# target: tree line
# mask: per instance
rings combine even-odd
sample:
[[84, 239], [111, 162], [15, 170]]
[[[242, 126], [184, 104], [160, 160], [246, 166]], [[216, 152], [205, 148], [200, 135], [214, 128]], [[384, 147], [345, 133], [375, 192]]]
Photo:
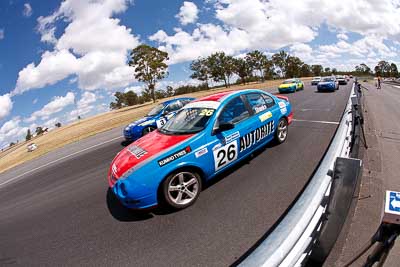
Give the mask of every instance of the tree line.
[[[221, 84], [227, 88], [234, 84], [245, 84], [251, 82], [280, 78], [285, 78], [332, 75], [340, 74], [369, 75], [374, 74], [370, 68], [364, 63], [356, 66], [354, 71], [350, 72], [339, 71], [335, 68], [324, 67], [319, 64], [310, 65], [305, 63], [298, 57], [289, 54], [283, 50], [269, 56], [258, 50], [251, 51], [244, 55], [238, 57], [234, 57], [226, 54], [222, 51], [213, 53], [206, 57], [201, 57], [191, 62], [190, 69], [192, 72], [190, 78], [198, 80], [202, 83], [198, 85], [186, 85], [175, 88], [168, 86], [164, 89], [155, 89], [157, 83], [168, 76], [168, 53], [144, 44], [137, 47], [131, 51], [129, 59], [129, 65], [133, 68], [134, 76], [137, 80], [144, 83], [145, 87], [140, 95], [131, 91], [125, 93], [119, 92], [114, 93], [115, 101], [110, 103], [110, 109], [117, 109], [126, 106], [141, 104], [152, 100], [154, 102], [158, 99], [209, 89], [215, 85], [220, 86]], [[374, 69], [375, 75], [379, 75], [385, 77], [398, 77], [399, 73], [395, 64], [384, 61], [380, 61]]]

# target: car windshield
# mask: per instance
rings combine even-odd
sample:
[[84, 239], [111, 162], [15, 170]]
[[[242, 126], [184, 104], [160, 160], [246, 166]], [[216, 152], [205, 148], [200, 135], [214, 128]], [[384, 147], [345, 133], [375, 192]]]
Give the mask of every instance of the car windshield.
[[334, 81], [334, 78], [332, 77], [325, 77], [321, 80], [324, 82], [330, 82]]
[[214, 113], [215, 109], [199, 107], [195, 107], [191, 108], [185, 108], [178, 112], [176, 116], [169, 120], [164, 126], [159, 129], [160, 132], [167, 134], [188, 134], [195, 133], [199, 132], [203, 130]]
[[285, 84], [289, 84], [297, 82], [293, 79], [289, 79], [291, 80], [286, 80], [282, 83]]
[[313, 80], [321, 80], [321, 77], [314, 77]]
[[164, 107], [165, 106], [162, 102], [161, 104], [159, 104], [152, 109], [147, 115], [148, 116], [154, 116], [158, 114]]

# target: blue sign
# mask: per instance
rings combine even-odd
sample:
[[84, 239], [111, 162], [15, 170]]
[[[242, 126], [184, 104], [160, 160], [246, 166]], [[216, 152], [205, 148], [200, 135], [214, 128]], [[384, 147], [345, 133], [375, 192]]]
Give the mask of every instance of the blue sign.
[[391, 211], [400, 212], [400, 193], [392, 192], [390, 192], [390, 196], [389, 209]]

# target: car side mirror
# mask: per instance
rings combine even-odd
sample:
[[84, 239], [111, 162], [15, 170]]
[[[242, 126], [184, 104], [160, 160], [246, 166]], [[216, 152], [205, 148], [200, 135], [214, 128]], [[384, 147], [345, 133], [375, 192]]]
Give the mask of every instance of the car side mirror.
[[222, 123], [217, 127], [219, 128], [214, 129], [213, 134], [215, 134], [229, 130], [234, 129], [234, 124], [232, 123]]
[[162, 113], [163, 117], [164, 116], [169, 114], [169, 111], [168, 110], [164, 110]]

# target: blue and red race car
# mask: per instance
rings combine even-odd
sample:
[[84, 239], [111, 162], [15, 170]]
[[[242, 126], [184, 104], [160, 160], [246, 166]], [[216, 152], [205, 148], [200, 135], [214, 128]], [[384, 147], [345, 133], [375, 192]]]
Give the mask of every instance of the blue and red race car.
[[281, 96], [275, 96], [260, 90], [247, 90], [218, 93], [191, 102], [185, 106], [161, 128], [146, 135], [125, 148], [117, 154], [111, 164], [108, 175], [109, 186], [120, 201], [127, 207], [137, 209], [148, 208], [163, 203], [177, 209], [182, 209], [194, 203], [199, 196], [203, 183], [208, 181], [227, 168], [238, 162], [273, 139], [279, 144], [286, 140], [288, 132], [288, 126], [291, 122], [293, 117], [292, 109], [287, 97]]
[[174, 116], [176, 112], [189, 102], [196, 98], [185, 97], [177, 98], [163, 102], [154, 107], [146, 116], [138, 120], [131, 123], [124, 128], [123, 133], [125, 140], [130, 142], [135, 140], [164, 125], [170, 118]]

